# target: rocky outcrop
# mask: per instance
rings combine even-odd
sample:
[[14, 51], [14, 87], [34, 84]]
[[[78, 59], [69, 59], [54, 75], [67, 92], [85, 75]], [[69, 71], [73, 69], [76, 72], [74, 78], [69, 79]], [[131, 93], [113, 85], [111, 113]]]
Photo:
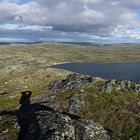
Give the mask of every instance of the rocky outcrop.
[[70, 74], [67, 78], [59, 81], [55, 81], [51, 83], [50, 83], [49, 87], [51, 91], [51, 92], [56, 93], [61, 92], [65, 92], [73, 89], [82, 88], [88, 86], [93, 82], [93, 78], [92, 77], [78, 74]]
[[80, 119], [78, 120], [70, 118], [68, 115], [62, 114], [58, 112], [52, 111], [47, 111], [43, 110], [45, 111], [40, 111], [36, 112], [36, 117], [32, 122], [27, 132], [26, 133], [25, 139], [28, 140], [98, 140], [108, 140], [110, 139], [107, 133], [103, 128], [102, 126], [92, 121], [82, 120]]
[[91, 87], [96, 91], [94, 92], [107, 93], [116, 92], [120, 91], [119, 92], [138, 93], [140, 93], [140, 85], [138, 84], [133, 83], [129, 81], [123, 80], [107, 80], [97, 77], [93, 77], [85, 75], [82, 75], [74, 73], [75, 74], [70, 74], [67, 78], [59, 81], [52, 82], [49, 87], [50, 87], [51, 92], [55, 93], [59, 93], [66, 92], [73, 89], [81, 89], [87, 87]]
[[[16, 116], [16, 118], [13, 122], [13, 127], [18, 129], [19, 133], [18, 138], [18, 140], [110, 140], [110, 136], [109, 136], [107, 131], [99, 124], [92, 121], [84, 120], [79, 117], [75, 115], [70, 114], [66, 112], [61, 113], [52, 109], [52, 108], [46, 106], [42, 104], [36, 104], [38, 103], [28, 106], [24, 107], [26, 106], [20, 108], [19, 110], [11, 111], [6, 111], [0, 112], [1, 117], [2, 116]], [[6, 131], [0, 132], [0, 139], [5, 140], [9, 140], [8, 129], [4, 130]]]
[[110, 138], [105, 129], [99, 124], [92, 121], [84, 120], [80, 119], [80, 117], [67, 113], [66, 112], [62, 113], [56, 111], [44, 105], [36, 104], [32, 104], [27, 110], [27, 108], [23, 110], [18, 111], [17, 118], [19, 126], [15, 125], [20, 129], [19, 136], [19, 140], [109, 140]]

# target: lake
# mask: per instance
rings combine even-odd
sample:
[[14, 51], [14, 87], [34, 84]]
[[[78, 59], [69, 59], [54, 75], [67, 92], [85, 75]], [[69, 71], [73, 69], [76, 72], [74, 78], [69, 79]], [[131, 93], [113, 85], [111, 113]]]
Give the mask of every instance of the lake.
[[127, 80], [137, 83], [140, 83], [140, 62], [123, 62], [121, 63], [70, 63], [60, 64], [52, 66], [54, 68], [58, 68], [67, 70], [82, 74], [88, 75], [101, 77], [107, 79]]

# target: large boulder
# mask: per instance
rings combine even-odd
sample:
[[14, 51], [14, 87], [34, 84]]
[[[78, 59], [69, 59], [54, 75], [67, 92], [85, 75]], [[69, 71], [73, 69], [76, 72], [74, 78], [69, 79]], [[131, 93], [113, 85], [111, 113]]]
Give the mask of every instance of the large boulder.
[[60, 113], [56, 111], [42, 110], [35, 112], [35, 116], [32, 120], [29, 127], [28, 127], [23, 139], [24, 140], [109, 140], [110, 138], [105, 129], [99, 124], [92, 121], [84, 120], [80, 119], [76, 116], [66, 113]]

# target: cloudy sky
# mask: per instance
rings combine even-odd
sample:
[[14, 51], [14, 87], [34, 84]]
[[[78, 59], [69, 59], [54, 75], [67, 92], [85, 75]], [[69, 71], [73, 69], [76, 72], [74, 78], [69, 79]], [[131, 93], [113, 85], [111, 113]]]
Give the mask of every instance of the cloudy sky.
[[90, 42], [99, 43], [136, 42], [140, 42], [140, 0], [0, 0], [0, 42], [32, 42], [36, 41], [63, 42]]

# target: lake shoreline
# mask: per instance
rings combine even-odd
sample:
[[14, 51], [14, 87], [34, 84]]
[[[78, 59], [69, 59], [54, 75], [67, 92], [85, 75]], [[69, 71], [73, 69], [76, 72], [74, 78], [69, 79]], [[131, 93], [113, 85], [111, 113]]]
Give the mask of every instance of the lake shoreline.
[[140, 74], [138, 70], [140, 69], [140, 62], [131, 62], [111, 63], [86, 63], [76, 62], [74, 63], [67, 63], [59, 64], [51, 66], [51, 68], [57, 68], [67, 70], [73, 72], [82, 74], [87, 75], [98, 77], [100, 77], [111, 80], [113, 79], [120, 80], [126, 80], [137, 83], [140, 83]]

